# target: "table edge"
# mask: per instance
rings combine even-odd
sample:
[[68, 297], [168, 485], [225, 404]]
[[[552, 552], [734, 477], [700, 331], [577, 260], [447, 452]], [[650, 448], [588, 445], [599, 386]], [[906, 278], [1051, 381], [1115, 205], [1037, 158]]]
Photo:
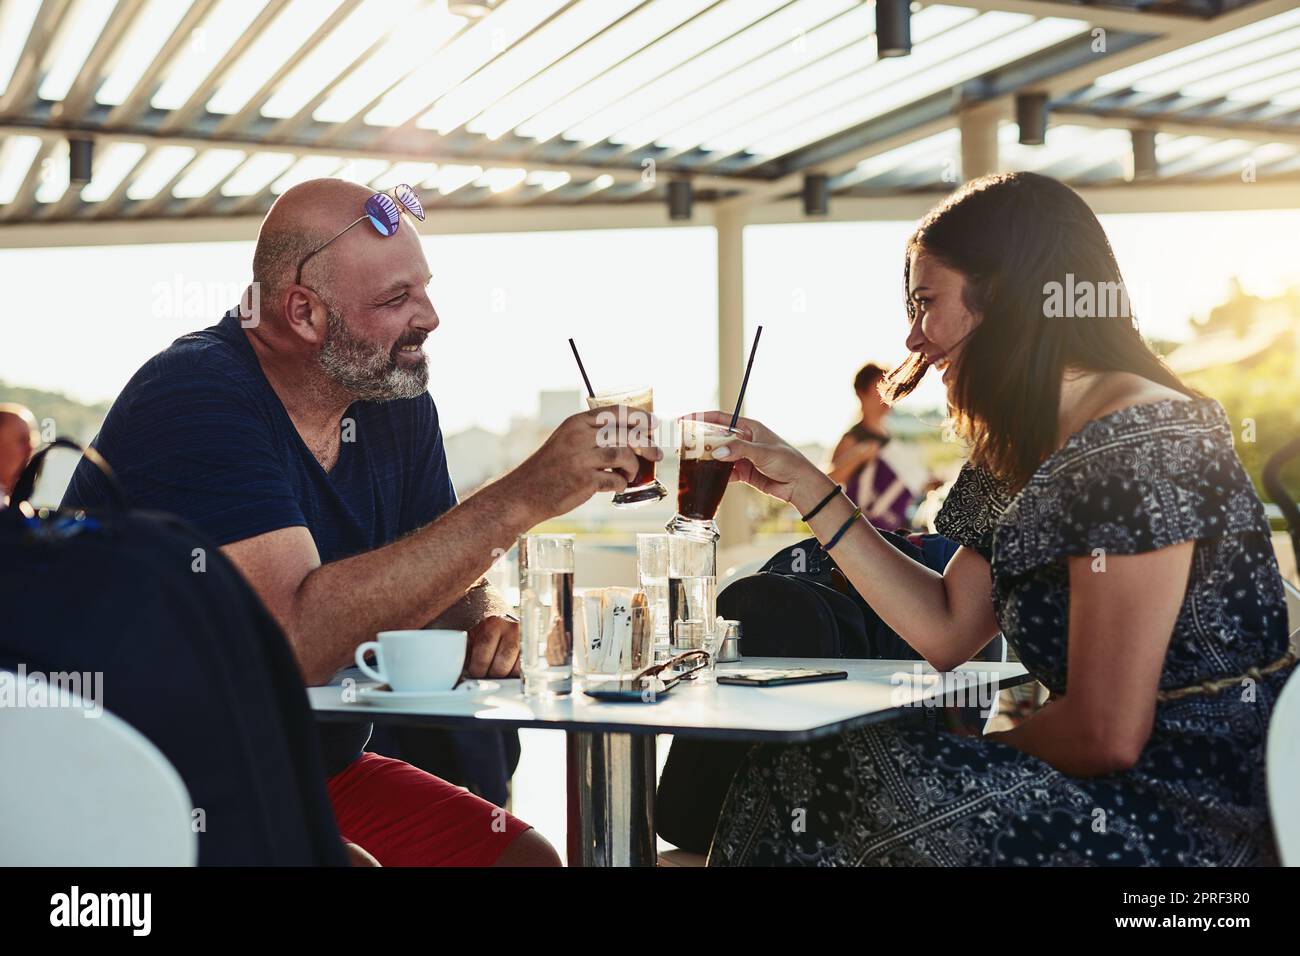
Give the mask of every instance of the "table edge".
[[[479, 717], [473, 714], [413, 714], [375, 708], [341, 707], [326, 709], [310, 708], [318, 723], [371, 723], [376, 724], [490, 730], [540, 729], [582, 733], [625, 734], [636, 736], [661, 735], [704, 740], [762, 743], [805, 743], [841, 733], [858, 727], [893, 719], [918, 707], [910, 705], [902, 705], [810, 728], [790, 731], [731, 728], [681, 727], [650, 724], [609, 726], [590, 721], [554, 720], [533, 718]], [[999, 691], [1030, 682], [1035, 678], [1027, 673], [997, 679], [996, 686]], [[628, 707], [647, 706], [639, 703], [627, 703]], [[923, 709], [936, 710], [943, 708], [923, 706]]]

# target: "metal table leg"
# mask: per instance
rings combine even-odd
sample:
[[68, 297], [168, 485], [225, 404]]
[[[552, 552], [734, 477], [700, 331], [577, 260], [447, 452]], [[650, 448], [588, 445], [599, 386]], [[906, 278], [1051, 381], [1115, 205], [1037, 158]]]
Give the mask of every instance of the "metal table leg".
[[568, 818], [567, 854], [569, 866], [654, 866], [657, 860], [654, 824], [654, 808], [656, 777], [656, 740], [654, 734], [596, 733], [570, 731], [566, 733]]

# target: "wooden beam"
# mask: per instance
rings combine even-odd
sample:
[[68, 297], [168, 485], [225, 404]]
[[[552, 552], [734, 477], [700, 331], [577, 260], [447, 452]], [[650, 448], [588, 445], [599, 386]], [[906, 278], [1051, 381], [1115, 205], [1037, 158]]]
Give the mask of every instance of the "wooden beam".
[[[1240, 182], [1156, 184], [1125, 184], [1083, 188], [1076, 190], [1097, 215], [1290, 209], [1300, 208], [1300, 178], [1292, 180], [1246, 184]], [[818, 217], [817, 222], [916, 221], [946, 197], [944, 192], [935, 191], [905, 195], [833, 197], [828, 216]], [[751, 225], [802, 223], [811, 222], [803, 213], [801, 200], [793, 199], [756, 206], [747, 213], [747, 222]]]
[[[663, 202], [602, 204], [587, 202], [568, 205], [458, 209], [446, 209], [418, 226], [422, 235], [517, 233], [619, 229], [712, 227], [714, 210], [707, 203], [696, 203], [692, 220], [685, 222], [672, 221]], [[76, 220], [50, 223], [0, 224], [0, 248], [120, 245], [255, 240], [262, 219], [261, 215], [233, 217], [225, 216], [184, 218], [134, 218], [120, 221]]]
[[[671, 221], [662, 202], [605, 204], [581, 203], [565, 206], [500, 207], [445, 211], [420, 226], [421, 234], [517, 233], [642, 228], [685, 228], [714, 226], [716, 204], [696, 203], [694, 218], [688, 222]], [[219, 217], [179, 219], [165, 218], [0, 224], [0, 248], [61, 247], [226, 241], [251, 241], [256, 238], [261, 216]], [[1102, 215], [1212, 211], [1244, 211], [1300, 208], [1300, 179], [1246, 184], [1236, 181], [1195, 184], [1129, 184], [1078, 189], [1092, 210]], [[827, 216], [816, 219], [820, 222], [916, 221], [944, 197], [942, 192], [872, 197], [835, 197]], [[808, 223], [800, 200], [793, 199], [753, 206], [745, 212], [745, 224]]]
[[1162, 119], [1159, 115], [1139, 114], [1126, 114], [1122, 111], [1098, 111], [1065, 107], [1051, 112], [1061, 123], [1100, 129], [1119, 129], [1142, 128], [1183, 136], [1198, 136], [1222, 139], [1240, 139], [1260, 143], [1273, 142], [1300, 145], [1300, 128], [1293, 127], [1288, 129], [1261, 124], [1225, 122], [1221, 119], [1213, 121], [1201, 121], [1186, 119]]
[[[622, 182], [639, 181], [643, 171], [639, 168], [588, 166], [506, 159], [486, 156], [449, 154], [412, 149], [312, 145], [276, 142], [265, 137], [222, 137], [188, 134], [164, 134], [146, 129], [106, 129], [90, 124], [74, 124], [59, 128], [60, 135], [80, 134], [95, 138], [100, 144], [121, 141], [144, 143], [149, 146], [182, 145], [201, 151], [213, 148], [233, 148], [251, 151], [292, 153], [296, 156], [338, 156], [344, 158], [385, 159], [391, 162], [429, 162], [444, 165], [516, 166], [532, 171], [567, 171], [574, 178], [594, 178], [607, 174]], [[700, 174], [691, 177], [698, 189], [742, 190], [766, 181], [752, 177], [737, 177]], [[51, 131], [48, 127], [20, 120], [0, 121], [0, 134], [49, 136]]]
[[1199, 18], [1184, 15], [1151, 13], [1105, 6], [1082, 5], [1052, 0], [940, 0], [944, 5], [960, 7], [986, 12], [994, 11], [1027, 14], [1037, 17], [1053, 17], [1087, 21], [1091, 25], [1111, 29], [1148, 33], [1177, 35], [1204, 21]]

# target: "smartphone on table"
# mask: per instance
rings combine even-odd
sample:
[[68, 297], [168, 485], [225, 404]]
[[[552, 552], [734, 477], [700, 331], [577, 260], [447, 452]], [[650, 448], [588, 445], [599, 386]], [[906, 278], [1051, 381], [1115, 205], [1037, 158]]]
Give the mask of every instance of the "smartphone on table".
[[847, 671], [836, 670], [799, 669], [763, 669], [735, 670], [718, 673], [716, 679], [718, 684], [764, 687], [847, 679]]

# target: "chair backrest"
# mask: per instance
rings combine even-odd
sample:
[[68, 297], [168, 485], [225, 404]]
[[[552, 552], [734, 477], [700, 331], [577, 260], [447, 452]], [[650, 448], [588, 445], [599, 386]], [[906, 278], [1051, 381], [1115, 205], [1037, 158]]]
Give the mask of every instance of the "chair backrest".
[[1300, 866], [1300, 669], [1287, 680], [1271, 715], [1267, 741], [1266, 772], [1271, 819], [1281, 861], [1286, 866]]
[[5, 770], [0, 792], [0, 866], [194, 866], [199, 842], [192, 821], [193, 808], [182, 779], [166, 758], [147, 738], [117, 717], [69, 689], [0, 670], [0, 682], [9, 684], [0, 707], [0, 766]]

